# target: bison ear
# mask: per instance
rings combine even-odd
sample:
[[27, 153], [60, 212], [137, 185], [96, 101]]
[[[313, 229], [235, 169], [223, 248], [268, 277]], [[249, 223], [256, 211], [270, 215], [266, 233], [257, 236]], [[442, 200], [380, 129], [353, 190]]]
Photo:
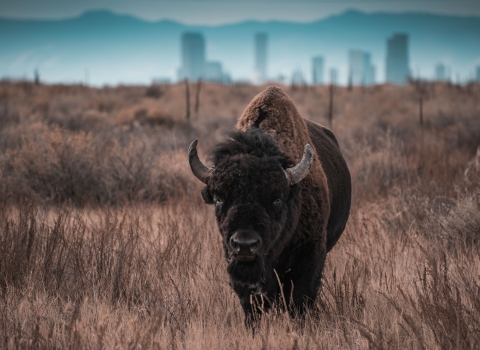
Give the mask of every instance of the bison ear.
[[296, 198], [301, 192], [302, 187], [301, 186], [301, 185], [297, 183], [291, 186], [290, 187], [290, 191], [288, 200], [292, 200]]
[[205, 186], [201, 192], [201, 194], [203, 199], [206, 204], [213, 204], [213, 197], [210, 192], [208, 188], [208, 186]]

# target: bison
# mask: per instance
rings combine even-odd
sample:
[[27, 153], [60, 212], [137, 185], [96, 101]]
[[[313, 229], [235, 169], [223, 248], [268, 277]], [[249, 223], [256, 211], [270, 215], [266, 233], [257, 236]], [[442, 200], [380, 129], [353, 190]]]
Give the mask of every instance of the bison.
[[213, 167], [208, 167], [201, 162], [196, 151], [197, 139], [192, 143], [188, 151], [189, 162], [194, 175], [206, 185], [201, 193], [205, 203], [214, 205], [217, 224], [223, 240], [223, 245], [231, 286], [238, 296], [246, 316], [247, 325], [253, 321], [256, 301], [265, 309], [282, 300], [286, 302], [291, 316], [303, 315], [306, 309], [312, 307], [317, 296], [327, 253], [332, 249], [344, 230], [349, 214], [351, 202], [351, 183], [349, 171], [334, 135], [329, 129], [301, 117], [292, 101], [282, 89], [273, 86], [268, 88], [255, 97], [241, 116], [234, 131], [211, 151], [210, 157]]

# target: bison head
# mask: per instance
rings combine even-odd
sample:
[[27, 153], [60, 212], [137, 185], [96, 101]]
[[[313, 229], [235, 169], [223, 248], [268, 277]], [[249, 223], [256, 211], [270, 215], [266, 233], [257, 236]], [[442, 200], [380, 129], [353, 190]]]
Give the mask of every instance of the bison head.
[[210, 159], [213, 163], [213, 167], [208, 167], [201, 162], [196, 151], [197, 140], [190, 145], [188, 156], [193, 174], [207, 186], [201, 191], [205, 203], [214, 205], [218, 226], [223, 238], [225, 255], [228, 262], [228, 269], [232, 282], [248, 286], [254, 286], [268, 278], [265, 274], [268, 268], [283, 250], [299, 220], [299, 194], [302, 188], [298, 183], [309, 173], [313, 160], [313, 148], [306, 143], [302, 160], [295, 165], [280, 151], [272, 135], [254, 129], [248, 132], [235, 132], [225, 141], [217, 145], [211, 154]]

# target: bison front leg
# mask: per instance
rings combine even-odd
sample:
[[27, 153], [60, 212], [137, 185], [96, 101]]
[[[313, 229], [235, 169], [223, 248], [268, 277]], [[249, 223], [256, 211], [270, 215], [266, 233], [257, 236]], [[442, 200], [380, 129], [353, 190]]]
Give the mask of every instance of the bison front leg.
[[319, 250], [313, 245], [305, 249], [298, 255], [300, 258], [285, 277], [284, 282], [283, 291], [289, 305], [289, 311], [292, 316], [298, 316], [303, 317], [307, 309], [313, 309], [321, 284], [321, 280], [326, 257], [326, 253]]

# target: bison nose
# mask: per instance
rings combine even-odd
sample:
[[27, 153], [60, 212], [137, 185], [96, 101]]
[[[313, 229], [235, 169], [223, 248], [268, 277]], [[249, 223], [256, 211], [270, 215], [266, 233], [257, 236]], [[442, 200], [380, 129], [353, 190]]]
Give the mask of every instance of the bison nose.
[[230, 240], [230, 245], [234, 253], [238, 255], [255, 255], [260, 250], [262, 243], [261, 238], [256, 233], [254, 234], [251, 232], [239, 231], [232, 236]]

